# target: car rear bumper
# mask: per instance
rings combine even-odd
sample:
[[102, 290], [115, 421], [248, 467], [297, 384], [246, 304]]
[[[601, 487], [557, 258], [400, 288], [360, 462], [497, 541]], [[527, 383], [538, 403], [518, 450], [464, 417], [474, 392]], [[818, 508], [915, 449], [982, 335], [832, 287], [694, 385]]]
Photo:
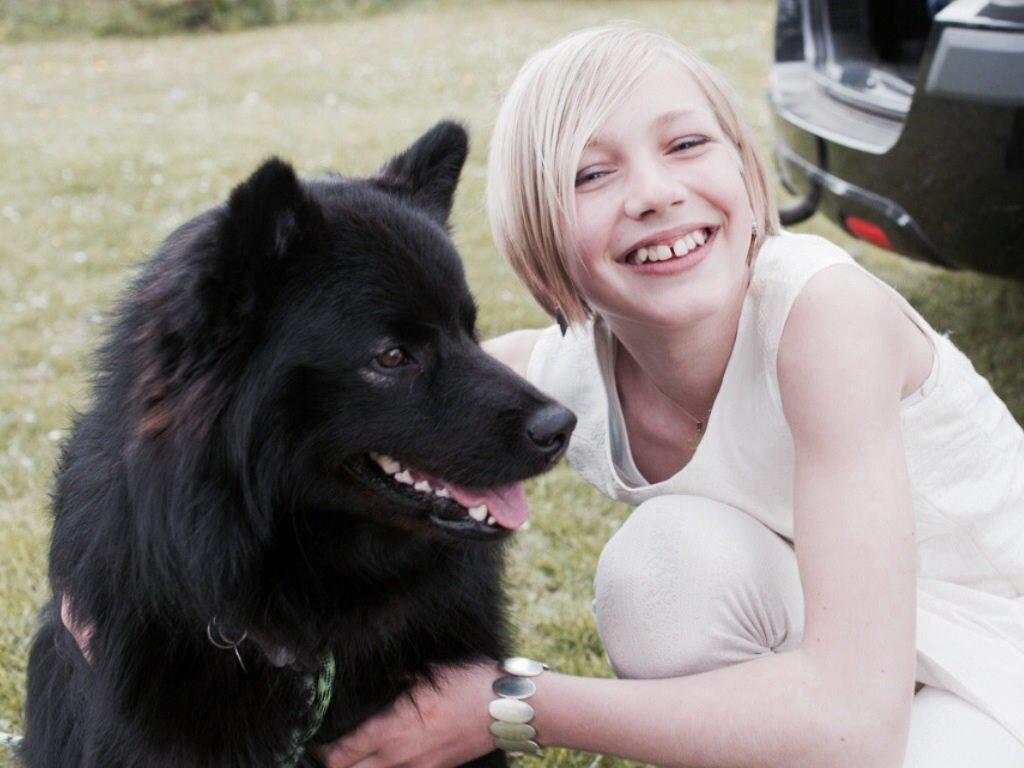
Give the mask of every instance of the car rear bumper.
[[[821, 212], [844, 227], [851, 234], [905, 255], [946, 266], [954, 266], [943, 261], [938, 251], [929, 241], [924, 232], [908, 211], [896, 202], [846, 181], [809, 162], [784, 146], [778, 146], [774, 157], [784, 185], [792, 193], [803, 197], [806, 214]], [[864, 229], [857, 229], [857, 222], [871, 222], [884, 233], [884, 239], [864, 237]], [[784, 224], [796, 223], [800, 218], [788, 220], [784, 217]]]
[[[821, 67], [813, 64], [813, 46], [804, 45], [798, 38], [808, 33], [808, 25], [792, 14], [795, 6], [809, 13], [815, 0], [781, 2], [775, 61], [768, 84], [776, 141], [776, 162], [785, 187], [803, 199], [788, 219], [819, 211], [856, 235], [908, 256], [953, 268], [963, 267], [1024, 279], [1024, 73], [1014, 74], [1024, 63], [1024, 29], [972, 27], [969, 33], [994, 33], [999, 37], [963, 36], [963, 3], [955, 3], [936, 17], [922, 55], [912, 96], [901, 109], [899, 99], [873, 99], [870, 77], [851, 86], [822, 76]], [[996, 64], [1003, 67], [999, 76], [985, 74]]]

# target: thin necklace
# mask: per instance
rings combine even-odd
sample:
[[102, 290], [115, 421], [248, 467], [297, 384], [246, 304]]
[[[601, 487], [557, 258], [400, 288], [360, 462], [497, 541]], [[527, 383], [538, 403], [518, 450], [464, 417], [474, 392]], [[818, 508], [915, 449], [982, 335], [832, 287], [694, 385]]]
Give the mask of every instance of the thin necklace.
[[693, 415], [690, 411], [675, 401], [658, 388], [656, 384], [654, 384], [655, 388], [674, 406], [680, 410], [694, 422], [697, 428], [698, 433], [702, 435], [706, 425], [706, 420], [709, 415], [711, 410], [710, 408], [705, 411], [705, 415], [703, 419], [699, 419]]
[[[705, 411], [704, 418], [700, 419], [696, 417], [687, 409], [661, 390], [652, 379], [650, 384], [675, 407], [687, 416], [696, 426], [696, 431], [690, 442], [690, 449], [695, 452], [705, 433], [707, 421], [714, 406], [714, 399], [711, 406]], [[746, 272], [743, 294], [744, 302], [752, 277], [748, 261], [748, 268]], [[737, 343], [734, 336], [733, 344]], [[631, 360], [635, 363], [634, 359], [630, 356]], [[617, 338], [615, 343], [619, 345]], [[739, 331], [737, 327], [737, 336]]]
[[[715, 400], [717, 400], [717, 392], [711, 406], [705, 412], [703, 419], [698, 419], [684, 407], [669, 396], [658, 387], [656, 383], [652, 381], [652, 385], [671, 403], [685, 414], [696, 424], [697, 430], [693, 438], [690, 443], [691, 450], [695, 451], [704, 435], [708, 420], [713, 409]], [[745, 301], [752, 277], [748, 262], [748, 268], [746, 272], [743, 293], [743, 301]], [[738, 326], [739, 320], [738, 317], [736, 336], [738, 336], [739, 330]], [[742, 317], [742, 312], [743, 304], [741, 304], [740, 314]], [[736, 338], [734, 335], [733, 346], [736, 342]], [[718, 388], [721, 389], [721, 381]]]
[[706, 410], [703, 419], [698, 419], [687, 409], [666, 394], [652, 381], [651, 383], [659, 393], [675, 407], [682, 412], [696, 424], [696, 431], [690, 442], [690, 447], [691, 451], [695, 451], [704, 436], [707, 420], [713, 407]]
[[671, 404], [676, 408], [684, 413], [696, 426], [696, 431], [690, 442], [690, 450], [694, 452], [704, 436], [707, 420], [713, 407], [707, 409], [703, 419], [696, 418], [691, 412], [661, 390], [655, 382], [649, 379], [652, 386]]

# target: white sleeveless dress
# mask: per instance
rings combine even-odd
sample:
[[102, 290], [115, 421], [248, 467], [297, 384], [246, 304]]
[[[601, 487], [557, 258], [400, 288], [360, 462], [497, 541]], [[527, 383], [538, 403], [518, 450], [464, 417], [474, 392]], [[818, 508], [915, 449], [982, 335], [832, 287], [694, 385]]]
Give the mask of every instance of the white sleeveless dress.
[[[984, 710], [1024, 743], [1024, 432], [986, 381], [947, 337], [936, 332], [901, 295], [878, 279], [931, 342], [934, 354], [933, 370], [921, 389], [903, 400], [901, 418], [912, 496], [918, 555], [917, 622], [917, 681], [953, 692]], [[783, 328], [796, 296], [812, 275], [834, 264], [857, 264], [841, 248], [818, 236], [785, 233], [768, 239], [757, 256], [741, 313], [736, 340], [703, 438], [690, 462], [675, 475], [659, 483], [647, 483], [632, 461], [614, 377], [615, 340], [601, 319], [570, 329], [564, 339], [556, 326], [543, 331], [529, 360], [528, 380], [575, 412], [579, 421], [568, 450], [568, 459], [582, 476], [607, 496], [633, 504], [668, 493], [704, 496], [740, 509], [792, 542], [794, 446], [781, 404], [775, 361]]]

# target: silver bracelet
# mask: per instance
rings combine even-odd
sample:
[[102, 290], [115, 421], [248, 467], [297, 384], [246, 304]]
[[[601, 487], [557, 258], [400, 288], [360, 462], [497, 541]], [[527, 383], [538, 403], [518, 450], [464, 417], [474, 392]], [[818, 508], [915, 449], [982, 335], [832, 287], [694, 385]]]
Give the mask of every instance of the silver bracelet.
[[522, 657], [511, 657], [499, 662], [499, 669], [506, 674], [493, 682], [492, 690], [498, 697], [489, 703], [488, 711], [494, 719], [489, 728], [494, 740], [495, 748], [514, 754], [540, 755], [543, 750], [535, 740], [537, 732], [531, 723], [536, 711], [526, 700], [538, 690], [532, 678], [550, 668], [544, 663]]

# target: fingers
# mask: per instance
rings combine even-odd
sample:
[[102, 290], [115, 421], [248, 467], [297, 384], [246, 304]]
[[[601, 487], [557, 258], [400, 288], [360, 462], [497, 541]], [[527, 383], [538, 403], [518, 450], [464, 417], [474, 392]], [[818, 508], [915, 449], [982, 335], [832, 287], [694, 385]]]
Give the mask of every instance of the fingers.
[[[371, 719], [359, 726], [355, 731], [336, 741], [318, 748], [316, 754], [326, 768], [353, 768], [357, 764], [371, 759], [378, 753], [377, 732], [375, 720]], [[360, 768], [368, 768], [366, 765]]]
[[401, 766], [427, 765], [417, 759], [416, 749], [403, 757], [405, 750], [402, 743], [388, 736], [395, 731], [403, 732], [407, 729], [400, 724], [394, 714], [374, 717], [363, 723], [352, 733], [332, 743], [318, 748], [316, 754], [326, 768], [395, 768]]
[[317, 756], [326, 768], [417, 768], [428, 768], [439, 763], [429, 755], [411, 755], [405, 758], [400, 758], [385, 752], [376, 752], [359, 757], [355, 757], [355, 751], [337, 750], [337, 743], [318, 751]]
[[377, 753], [361, 751], [353, 748], [344, 739], [321, 747], [314, 752], [325, 768], [354, 768], [358, 765], [362, 768], [373, 768], [372, 764]]
[[381, 758], [377, 753], [353, 764], [350, 768], [389, 768], [387, 762]]
[[90, 647], [90, 643], [94, 628], [90, 623], [79, 625], [75, 618], [72, 598], [66, 592], [61, 595], [61, 605], [60, 612], [61, 620], [65, 627], [72, 635], [85, 659], [91, 663], [92, 659]]
[[493, 746], [485, 724], [478, 723], [476, 717], [467, 717], [468, 712], [486, 717], [486, 702], [490, 700], [490, 685], [495, 674], [494, 664], [479, 664], [440, 670], [435, 682], [423, 682], [399, 697], [390, 707], [361, 724], [354, 732], [318, 750], [318, 756], [326, 768], [438, 768], [442, 766], [462, 764], [491, 750]]

